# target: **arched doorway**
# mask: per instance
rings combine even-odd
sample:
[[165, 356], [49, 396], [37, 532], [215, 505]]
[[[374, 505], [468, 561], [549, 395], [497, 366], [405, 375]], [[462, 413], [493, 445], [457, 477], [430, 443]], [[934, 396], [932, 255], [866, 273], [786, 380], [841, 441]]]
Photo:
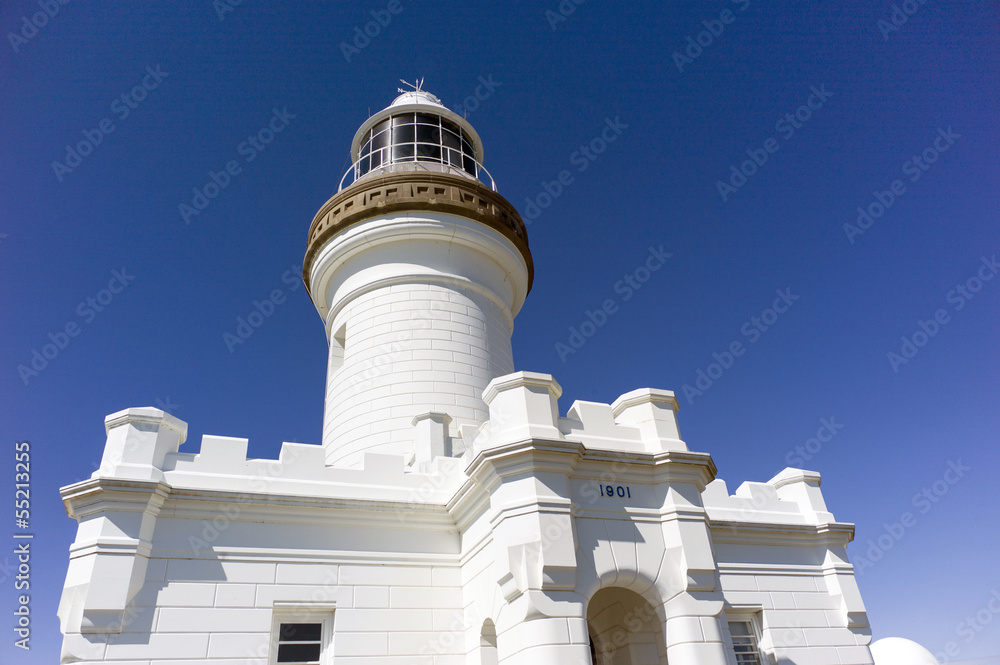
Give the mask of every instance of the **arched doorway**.
[[594, 661], [594, 665], [667, 665], [666, 648], [661, 622], [652, 606], [639, 594], [621, 587], [610, 587], [599, 590], [588, 603], [587, 617]]

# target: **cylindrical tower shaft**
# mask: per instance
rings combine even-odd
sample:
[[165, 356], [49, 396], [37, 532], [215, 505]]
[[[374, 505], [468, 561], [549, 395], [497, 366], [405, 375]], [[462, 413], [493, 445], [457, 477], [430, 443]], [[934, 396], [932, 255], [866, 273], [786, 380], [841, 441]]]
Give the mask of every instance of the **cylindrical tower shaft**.
[[[446, 415], [453, 433], [462, 424], [480, 425], [489, 415], [481, 394], [491, 379], [513, 371], [511, 336], [514, 318], [530, 288], [532, 269], [523, 222], [513, 207], [502, 197], [471, 176], [479, 171], [479, 163], [451, 165], [443, 145], [437, 154], [425, 147], [425, 158], [404, 162], [383, 161], [378, 169], [371, 167], [324, 205], [312, 223], [304, 268], [306, 284], [327, 328], [330, 345], [323, 436], [328, 464], [358, 466], [365, 452], [414, 454], [414, 419], [429, 413]], [[395, 104], [366, 122], [355, 141], [354, 157], [364, 150], [361, 142], [373, 143], [372, 126], [390, 127], [383, 153], [392, 156], [396, 138], [407, 139], [423, 130], [405, 130], [405, 119], [415, 115]], [[439, 117], [438, 133], [456, 125], [476, 156], [483, 154], [478, 137], [465, 121], [438, 104], [422, 102], [417, 120]], [[412, 153], [421, 154], [420, 143]]]

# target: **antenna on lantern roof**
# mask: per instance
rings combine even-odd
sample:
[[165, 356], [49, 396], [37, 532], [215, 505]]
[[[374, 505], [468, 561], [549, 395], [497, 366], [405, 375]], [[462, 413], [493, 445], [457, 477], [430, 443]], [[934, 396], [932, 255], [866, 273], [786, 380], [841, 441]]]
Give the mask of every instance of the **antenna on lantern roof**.
[[422, 92], [422, 86], [424, 81], [424, 77], [421, 77], [419, 80], [415, 79], [415, 83], [410, 83], [400, 78], [400, 82], [404, 84], [414, 89], [412, 90], [408, 90], [401, 88], [397, 88], [397, 91], [401, 93], [416, 92]]

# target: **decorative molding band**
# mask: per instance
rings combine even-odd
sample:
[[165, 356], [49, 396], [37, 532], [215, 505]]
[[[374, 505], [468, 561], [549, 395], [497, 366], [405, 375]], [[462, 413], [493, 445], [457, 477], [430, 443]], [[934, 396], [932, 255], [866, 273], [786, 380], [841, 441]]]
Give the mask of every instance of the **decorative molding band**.
[[525, 224], [516, 209], [505, 198], [477, 181], [449, 174], [424, 172], [402, 172], [375, 178], [366, 178], [339, 192], [322, 206], [310, 226], [307, 250], [303, 266], [303, 277], [308, 290], [312, 265], [318, 254], [328, 240], [345, 229], [373, 217], [389, 213], [411, 211], [430, 211], [453, 214], [474, 220], [498, 231], [511, 241], [523, 256], [528, 268], [528, 291], [533, 281], [533, 263], [529, 249]]
[[770, 522], [740, 522], [729, 520], [708, 519], [713, 542], [732, 544], [760, 543], [765, 542], [771, 545], [801, 545], [812, 546], [822, 544], [833, 544], [846, 546], [854, 537], [854, 525], [850, 523], [835, 522], [816, 524]]

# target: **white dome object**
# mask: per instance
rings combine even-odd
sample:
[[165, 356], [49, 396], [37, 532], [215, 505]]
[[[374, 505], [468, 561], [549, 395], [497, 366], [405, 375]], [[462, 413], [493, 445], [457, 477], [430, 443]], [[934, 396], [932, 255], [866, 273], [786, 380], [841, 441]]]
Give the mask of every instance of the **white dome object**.
[[926, 648], [915, 642], [904, 638], [894, 637], [880, 639], [870, 646], [875, 665], [940, 665], [939, 661]]
[[405, 91], [392, 101], [390, 107], [412, 104], [421, 104], [437, 106], [443, 108], [444, 106], [439, 98], [429, 92], [421, 90]]

